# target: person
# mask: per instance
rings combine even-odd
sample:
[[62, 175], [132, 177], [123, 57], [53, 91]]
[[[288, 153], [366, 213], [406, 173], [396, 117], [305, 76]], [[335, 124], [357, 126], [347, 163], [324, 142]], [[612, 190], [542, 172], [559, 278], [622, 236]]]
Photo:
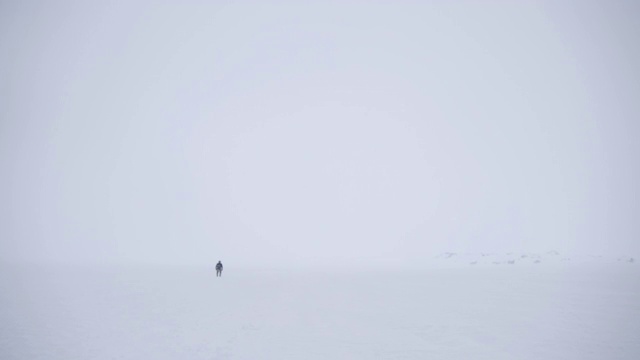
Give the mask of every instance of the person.
[[222, 272], [223, 268], [221, 261], [218, 261], [217, 265], [216, 263], [216, 275], [217, 277], [221, 277]]

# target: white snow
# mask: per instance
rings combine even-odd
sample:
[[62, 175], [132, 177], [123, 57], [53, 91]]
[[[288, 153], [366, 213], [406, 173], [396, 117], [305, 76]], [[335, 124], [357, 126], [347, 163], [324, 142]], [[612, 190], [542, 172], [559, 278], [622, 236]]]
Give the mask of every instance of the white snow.
[[216, 278], [214, 268], [149, 267], [110, 269], [35, 266], [27, 267], [5, 266], [0, 274], [0, 359], [392, 359], [636, 359], [640, 357], [640, 279], [638, 265], [622, 262], [613, 265], [547, 266], [543, 261], [540, 265], [522, 266], [467, 265], [463, 267], [404, 270], [336, 271], [237, 270], [228, 262], [222, 278]]

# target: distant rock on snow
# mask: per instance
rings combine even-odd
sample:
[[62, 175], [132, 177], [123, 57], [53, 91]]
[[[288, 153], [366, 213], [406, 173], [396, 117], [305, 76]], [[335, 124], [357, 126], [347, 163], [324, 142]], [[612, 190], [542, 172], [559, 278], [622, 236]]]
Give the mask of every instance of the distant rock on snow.
[[445, 252], [435, 256], [436, 262], [443, 265], [450, 266], [486, 266], [508, 264], [508, 265], [523, 266], [532, 265], [541, 266], [542, 263], [546, 266], [571, 266], [591, 264], [613, 264], [617, 263], [634, 264], [637, 258], [629, 257], [609, 257], [598, 255], [568, 256], [552, 249], [551, 251], [536, 253], [492, 253], [488, 252], [468, 253]]

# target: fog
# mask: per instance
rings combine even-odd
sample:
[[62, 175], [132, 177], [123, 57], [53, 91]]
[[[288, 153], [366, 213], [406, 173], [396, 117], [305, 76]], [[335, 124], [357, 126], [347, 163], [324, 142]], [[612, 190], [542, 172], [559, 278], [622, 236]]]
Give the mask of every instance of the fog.
[[0, 2], [0, 259], [10, 262], [212, 264], [221, 259], [226, 266], [326, 264], [414, 264], [443, 251], [544, 251], [637, 254], [640, 249], [640, 142], [640, 45], [639, 4], [633, 1], [463, 2], [207, 2], [4, 2]]

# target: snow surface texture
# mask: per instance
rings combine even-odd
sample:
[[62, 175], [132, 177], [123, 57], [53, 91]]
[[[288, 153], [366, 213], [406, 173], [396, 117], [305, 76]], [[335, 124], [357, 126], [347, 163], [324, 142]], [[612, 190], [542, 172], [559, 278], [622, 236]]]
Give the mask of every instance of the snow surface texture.
[[227, 264], [222, 278], [215, 278], [215, 269], [161, 268], [89, 269], [30, 267], [4, 267], [0, 273], [0, 359], [438, 359], [637, 359], [640, 355], [640, 278], [637, 264], [621, 262], [616, 265], [548, 267], [544, 263], [530, 266], [473, 266], [396, 271], [240, 271]]

